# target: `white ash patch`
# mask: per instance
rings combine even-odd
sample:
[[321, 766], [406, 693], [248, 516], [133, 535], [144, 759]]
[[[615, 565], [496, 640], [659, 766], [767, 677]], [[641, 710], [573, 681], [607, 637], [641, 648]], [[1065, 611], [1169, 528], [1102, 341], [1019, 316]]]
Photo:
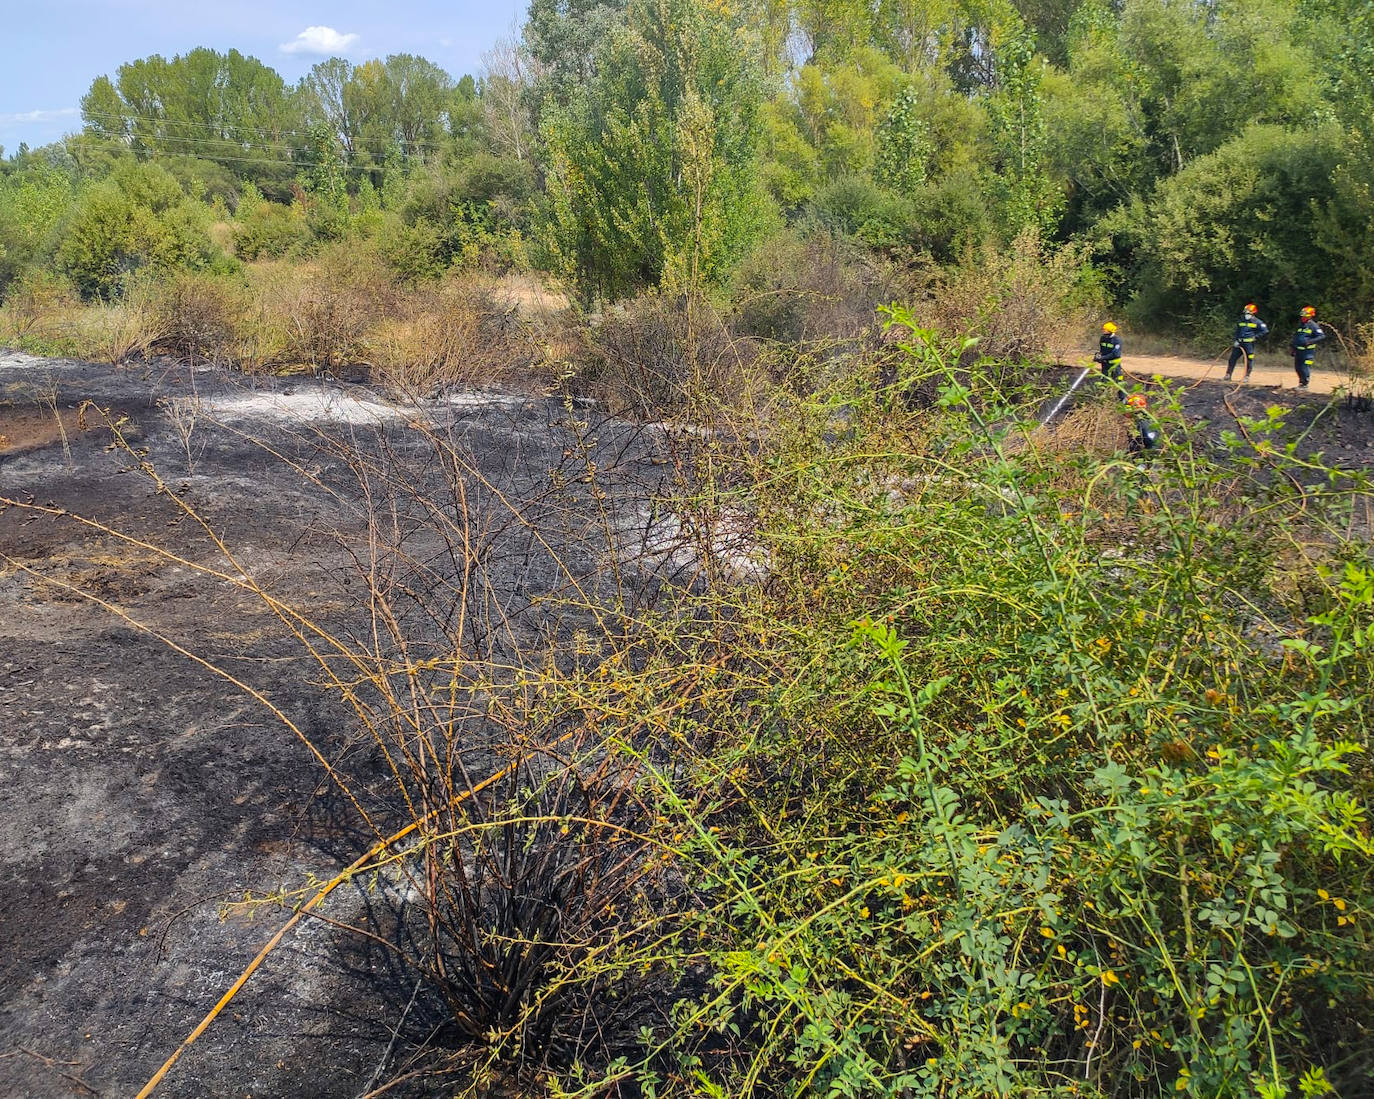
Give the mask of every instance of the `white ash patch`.
[[771, 554], [756, 541], [753, 524], [743, 511], [725, 510], [706, 528], [694, 518], [645, 506], [640, 509], [635, 524], [622, 524], [619, 545], [622, 562], [647, 570], [671, 573], [710, 571], [729, 583], [762, 584], [772, 570]]
[[202, 407], [209, 416], [225, 419], [272, 421], [299, 424], [324, 420], [361, 426], [379, 426], [414, 416], [416, 409], [408, 409], [330, 389], [321, 388], [282, 393], [260, 392], [202, 399]]

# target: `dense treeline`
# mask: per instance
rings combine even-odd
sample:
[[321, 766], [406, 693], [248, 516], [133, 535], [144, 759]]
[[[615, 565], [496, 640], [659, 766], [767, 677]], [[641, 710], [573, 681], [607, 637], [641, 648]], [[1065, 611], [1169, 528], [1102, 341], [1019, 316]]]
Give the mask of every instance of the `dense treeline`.
[[871, 0], [774, 0], [762, 6], [695, 0], [533, 0], [521, 39], [493, 49], [480, 76], [457, 79], [423, 58], [402, 54], [358, 64], [324, 60], [293, 88], [258, 59], [206, 49], [133, 61], [94, 81], [82, 102], [83, 132], [35, 152], [23, 148], [0, 167], [0, 292], [28, 273], [55, 272], [88, 296], [116, 295], [129, 272], [149, 265], [231, 269], [237, 261], [308, 254], [323, 242], [365, 236], [404, 281], [479, 263], [545, 269], [571, 278], [587, 301], [627, 297], [646, 287], [725, 287], [760, 246], [819, 232], [847, 238], [895, 265], [930, 268], [1005, 249], [1028, 232], [1090, 259], [1084, 278], [1144, 326], [1201, 334], [1221, 331], [1243, 298], [1280, 317], [1306, 302], [1347, 323], [1365, 319], [1374, 299], [1363, 261], [1371, 236], [1371, 10], [1354, 0]]

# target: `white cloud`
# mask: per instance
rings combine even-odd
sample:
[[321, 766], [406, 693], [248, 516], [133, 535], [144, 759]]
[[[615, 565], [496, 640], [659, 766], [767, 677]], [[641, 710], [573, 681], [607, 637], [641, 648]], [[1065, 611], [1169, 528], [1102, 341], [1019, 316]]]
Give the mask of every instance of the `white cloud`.
[[26, 112], [6, 113], [0, 113], [0, 126], [15, 126], [58, 121], [78, 115], [78, 107], [67, 107], [58, 109], [38, 109]]
[[279, 48], [282, 52], [290, 54], [313, 54], [323, 56], [339, 55], [345, 53], [351, 45], [360, 37], [354, 33], [342, 34], [329, 26], [309, 26], [291, 41], [281, 44]]

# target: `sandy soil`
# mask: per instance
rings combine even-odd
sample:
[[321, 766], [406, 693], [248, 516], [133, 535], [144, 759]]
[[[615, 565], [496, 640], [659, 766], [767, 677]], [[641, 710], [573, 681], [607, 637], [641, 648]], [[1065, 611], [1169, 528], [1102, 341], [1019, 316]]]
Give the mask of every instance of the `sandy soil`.
[[[1224, 378], [1229, 352], [1210, 362], [1199, 359], [1173, 355], [1128, 354], [1123, 359], [1123, 369], [1133, 378], [1145, 381], [1156, 375], [1165, 377], [1206, 381], [1225, 384]], [[1271, 355], [1258, 356], [1249, 381], [1242, 384], [1243, 366], [1238, 365], [1232, 384], [1237, 387], [1291, 390], [1297, 392], [1298, 380], [1290, 360]], [[1349, 391], [1351, 384], [1348, 374], [1337, 370], [1319, 357], [1307, 393], [1329, 395], [1339, 390]], [[1091, 365], [1092, 351], [1084, 351], [1072, 361], [1084, 366]]]

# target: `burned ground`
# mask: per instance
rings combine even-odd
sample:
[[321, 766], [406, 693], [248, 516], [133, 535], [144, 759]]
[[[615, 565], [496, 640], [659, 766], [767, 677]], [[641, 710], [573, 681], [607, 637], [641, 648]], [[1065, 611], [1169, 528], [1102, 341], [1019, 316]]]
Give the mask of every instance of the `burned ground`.
[[[542, 621], [527, 595], [603, 583], [605, 506], [591, 502], [581, 470], [593, 461], [608, 484], [663, 476], [639, 433], [619, 425], [572, 427], [574, 409], [555, 400], [491, 394], [403, 407], [367, 390], [311, 381], [246, 383], [207, 370], [106, 368], [9, 356], [0, 361], [0, 496], [41, 506], [0, 511], [0, 546], [13, 565], [0, 578], [0, 890], [0, 1094], [133, 1094], [223, 992], [284, 918], [279, 908], [234, 904], [248, 890], [269, 893], [339, 869], [372, 843], [302, 743], [243, 688], [268, 698], [364, 791], [384, 797], [375, 754], [353, 739], [343, 710], [320, 685], [321, 673], [262, 600], [231, 581], [238, 569], [340, 637], [367, 635], [358, 564], [370, 517], [358, 486], [367, 481], [407, 551], [390, 565], [397, 587], [450, 583], [456, 567], [426, 524], [426, 507], [401, 499], [377, 472], [405, 468], [408, 486], [435, 489], [428, 507], [459, 506], [441, 495], [452, 474], [435, 456], [435, 436], [471, 463], [468, 510], [481, 514], [481, 590], [501, 628], [485, 644], [520, 650], [571, 624]], [[389, 962], [326, 924], [306, 922], [181, 1062], [160, 1094], [355, 1095], [374, 1077], [412, 986]], [[417, 600], [408, 630], [417, 644], [443, 645], [432, 601]], [[231, 566], [178, 499], [203, 518], [235, 556]], [[109, 408], [129, 446], [114, 447], [99, 410]], [[358, 894], [340, 889], [333, 912], [358, 912]], [[632, 506], [614, 524], [627, 531], [642, 510]], [[163, 493], [139, 466], [144, 460], [166, 481]]]

